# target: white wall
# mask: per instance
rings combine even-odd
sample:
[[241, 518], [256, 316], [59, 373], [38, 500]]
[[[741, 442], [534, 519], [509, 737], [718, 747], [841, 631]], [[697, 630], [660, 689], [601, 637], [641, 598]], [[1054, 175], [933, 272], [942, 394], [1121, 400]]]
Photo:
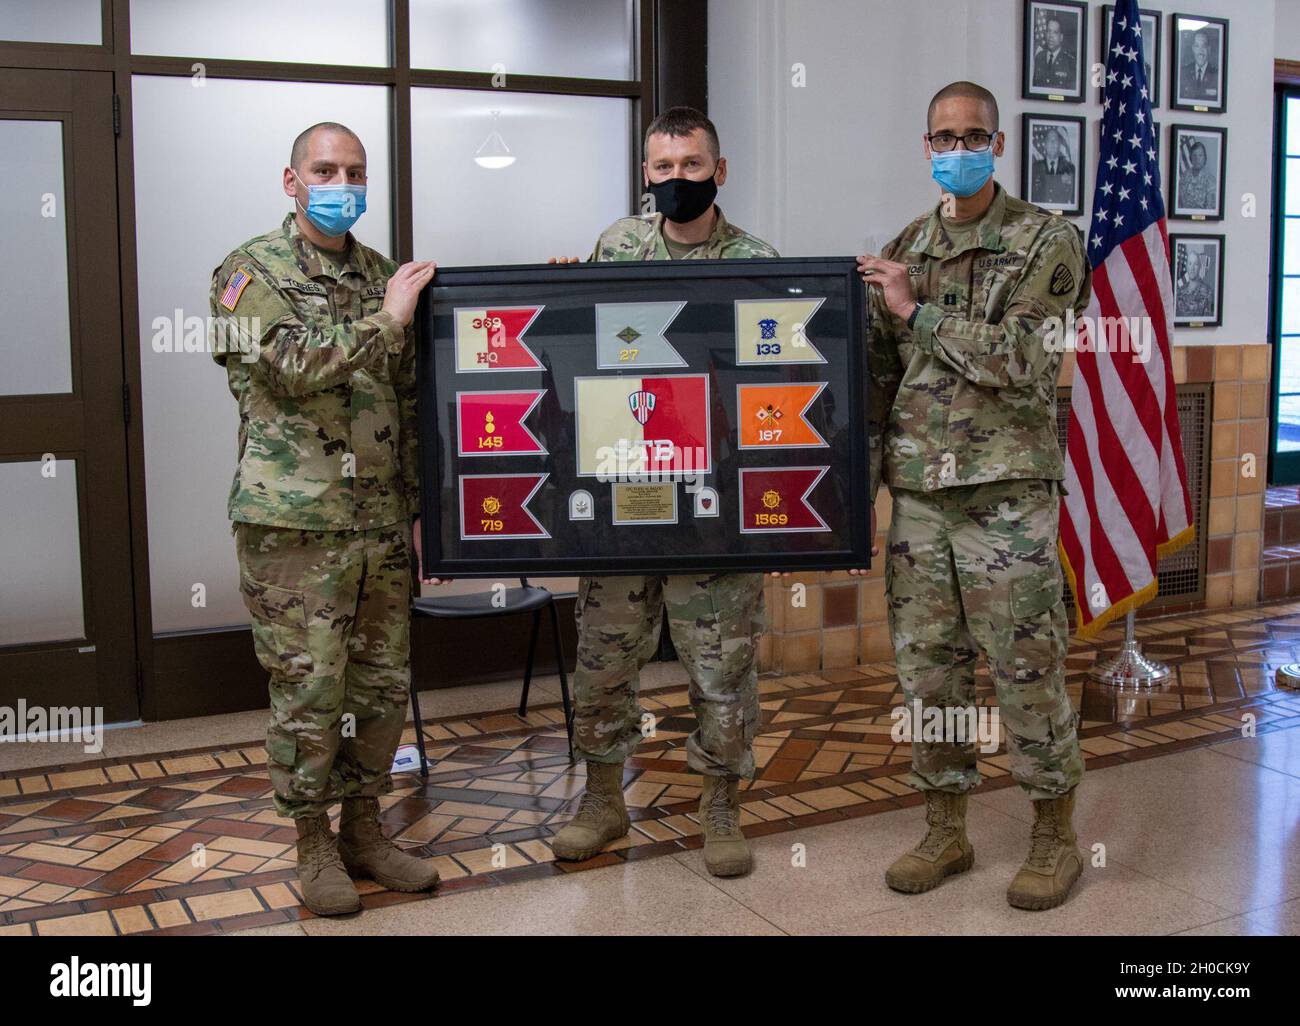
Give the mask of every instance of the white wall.
[[[729, 161], [729, 180], [719, 199], [730, 220], [767, 239], [786, 255], [856, 254], [888, 242], [909, 220], [937, 202], [921, 145], [928, 99], [947, 82], [967, 78], [989, 87], [999, 99], [1008, 148], [995, 173], [1013, 195], [1020, 192], [1020, 115], [1028, 111], [1087, 117], [1087, 194], [1090, 209], [1101, 108], [1092, 89], [1082, 105], [1020, 100], [1023, 0], [709, 0], [709, 106]], [[1153, 112], [1162, 129], [1162, 174], [1171, 123], [1227, 126], [1226, 220], [1220, 223], [1170, 222], [1170, 231], [1227, 235], [1223, 327], [1179, 330], [1178, 344], [1267, 342], [1273, 87], [1272, 55], [1275, 36], [1284, 30], [1300, 53], [1300, 0], [1279, 0], [1291, 28], [1274, 23], [1274, 0], [1149, 0], [1140, 6], [1163, 11], [1162, 105]], [[1169, 14], [1175, 10], [1230, 19], [1228, 114], [1208, 115], [1168, 109]], [[1099, 61], [1100, 3], [1089, 3], [1088, 60]], [[1255, 217], [1242, 217], [1242, 195], [1256, 196]], [[792, 65], [806, 67], [806, 86], [792, 86]]]
[[1283, 59], [1300, 60], [1300, 0], [1275, 0], [1275, 57]]

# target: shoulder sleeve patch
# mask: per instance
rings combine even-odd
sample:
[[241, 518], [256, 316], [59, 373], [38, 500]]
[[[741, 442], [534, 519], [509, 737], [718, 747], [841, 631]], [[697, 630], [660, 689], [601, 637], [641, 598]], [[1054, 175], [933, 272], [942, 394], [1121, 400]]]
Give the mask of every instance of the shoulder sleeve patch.
[[1075, 278], [1073, 272], [1063, 263], [1057, 266], [1052, 276], [1049, 288], [1052, 295], [1059, 297], [1069, 294], [1075, 287]]
[[232, 273], [219, 300], [220, 304], [233, 313], [244, 290], [252, 280], [252, 275], [245, 267], [240, 266]]

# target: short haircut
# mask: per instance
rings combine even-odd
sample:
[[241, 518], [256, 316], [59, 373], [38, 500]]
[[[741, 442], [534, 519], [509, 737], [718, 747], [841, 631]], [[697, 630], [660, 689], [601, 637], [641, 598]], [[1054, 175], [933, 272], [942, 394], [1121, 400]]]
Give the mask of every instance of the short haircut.
[[698, 129], [704, 129], [709, 145], [709, 149], [715, 161], [720, 159], [720, 144], [717, 130], [713, 123], [705, 114], [694, 108], [686, 106], [676, 106], [664, 111], [653, 120], [647, 129], [644, 142], [645, 150], [648, 154], [648, 143], [651, 135], [662, 134], [672, 137], [687, 137]]
[[341, 123], [327, 121], [315, 124], [302, 131], [295, 139], [291, 147], [290, 167], [297, 169], [305, 158], [308, 144], [312, 135], [319, 130], [325, 130], [339, 132], [347, 135], [356, 140], [364, 152], [364, 145], [357, 134], [349, 128]]
[[931, 128], [936, 106], [945, 100], [957, 98], [977, 99], [981, 102], [990, 118], [993, 132], [999, 131], [1000, 116], [998, 104], [992, 92], [977, 84], [967, 81], [957, 81], [946, 86], [937, 92], [930, 102], [927, 113], [927, 131]]

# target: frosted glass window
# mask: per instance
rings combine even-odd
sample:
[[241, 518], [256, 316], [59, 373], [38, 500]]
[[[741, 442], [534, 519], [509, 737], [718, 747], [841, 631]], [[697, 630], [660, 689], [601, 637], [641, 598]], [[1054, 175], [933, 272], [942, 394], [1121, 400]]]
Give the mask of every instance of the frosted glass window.
[[[153, 624], [160, 631], [233, 625], [248, 622], [238, 591], [237, 567], [226, 504], [236, 462], [238, 415], [223, 372], [207, 353], [166, 352], [166, 343], [186, 327], [176, 317], [207, 319], [210, 275], [230, 251], [250, 238], [276, 228], [294, 204], [282, 191], [281, 178], [294, 137], [306, 126], [326, 119], [341, 122], [356, 131], [367, 148], [369, 183], [367, 209], [353, 234], [382, 253], [391, 254], [389, 102], [387, 87], [210, 79], [199, 89], [187, 78], [137, 76], [133, 81], [142, 394]], [[225, 133], [215, 151], [212, 125], [238, 122], [240, 131]], [[204, 584], [205, 607], [192, 604], [195, 584]]]
[[4, 274], [0, 276], [0, 321], [6, 326], [0, 336], [0, 395], [67, 393], [72, 391], [62, 121], [0, 120], [0, 220], [5, 225], [6, 249], [23, 255], [23, 259], [7, 261]]
[[313, 0], [308, 5], [292, 0], [259, 0], [254, 4], [236, 5], [205, 0], [131, 0], [132, 53], [207, 58], [376, 66], [389, 65], [388, 0]]
[[[413, 90], [413, 213], [416, 256], [446, 265], [538, 262], [561, 255], [587, 257], [602, 229], [628, 212], [630, 173], [629, 139], [631, 102], [614, 98], [513, 94], [424, 88]], [[474, 161], [495, 130], [514, 160], [508, 166], [488, 169]]]
[[76, 467], [73, 460], [56, 460], [46, 468], [40, 460], [0, 463], [0, 543], [0, 646], [84, 638], [84, 629]]
[[1300, 279], [1287, 279], [1283, 281], [1281, 330], [1284, 335], [1300, 335]]
[[499, 64], [507, 74], [527, 74], [628, 80], [634, 77], [634, 3], [630, 0], [410, 0], [411, 66], [420, 68], [493, 72]]
[[10, 41], [102, 45], [102, 20], [100, 0], [0, 0], [0, 39]]

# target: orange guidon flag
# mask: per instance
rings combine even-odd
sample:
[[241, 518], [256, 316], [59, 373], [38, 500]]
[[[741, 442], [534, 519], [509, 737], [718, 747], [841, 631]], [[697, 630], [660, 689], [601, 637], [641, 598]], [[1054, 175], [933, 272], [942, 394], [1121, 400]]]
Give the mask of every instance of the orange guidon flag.
[[825, 440], [806, 418], [806, 414], [827, 384], [822, 383], [738, 385], [739, 436], [741, 448], [819, 448], [828, 446]]

